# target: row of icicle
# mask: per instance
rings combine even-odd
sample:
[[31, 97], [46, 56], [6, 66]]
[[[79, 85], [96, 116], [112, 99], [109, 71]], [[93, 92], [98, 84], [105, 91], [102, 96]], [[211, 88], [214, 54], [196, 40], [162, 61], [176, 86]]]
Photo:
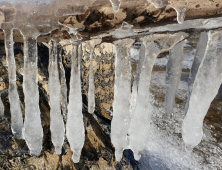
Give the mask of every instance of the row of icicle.
[[[165, 103], [166, 113], [168, 117], [172, 112], [175, 100], [176, 91], [178, 87], [181, 75], [183, 56], [183, 40], [189, 35], [182, 32], [172, 34], [159, 34], [149, 35], [142, 38], [142, 45], [140, 51], [140, 57], [137, 66], [137, 70], [134, 74], [133, 88], [131, 92], [131, 68], [129, 50], [135, 40], [131, 38], [114, 41], [114, 45], [116, 50], [114, 98], [113, 107], [113, 117], [111, 125], [111, 139], [115, 149], [116, 160], [121, 161], [123, 149], [132, 149], [137, 160], [139, 159], [143, 150], [146, 146], [149, 137], [150, 119], [152, 111], [149, 108], [149, 90], [152, 70], [155, 60], [159, 54], [165, 51], [170, 51], [166, 74], [166, 97]], [[67, 105], [65, 74], [61, 57], [61, 46], [52, 39], [49, 44], [49, 85], [50, 105], [51, 109], [50, 114], [50, 128], [52, 136], [52, 140], [57, 154], [61, 154], [61, 150], [64, 140], [65, 132], [71, 148], [73, 152], [73, 161], [78, 162], [80, 158], [82, 148], [84, 143], [85, 133], [83, 121], [82, 108], [81, 76], [80, 69], [82, 53], [81, 41], [72, 41], [72, 63], [70, 85], [69, 104]], [[185, 110], [186, 116], [183, 123], [182, 134], [185, 143], [192, 147], [198, 145], [202, 138], [202, 129], [203, 121], [211, 102], [216, 95], [222, 81], [222, 67], [221, 63], [222, 45], [221, 41], [222, 37], [221, 31], [211, 31], [201, 33], [196, 54], [194, 60], [189, 79], [189, 94]], [[11, 125], [12, 131], [16, 138], [25, 140], [30, 150], [30, 154], [39, 156], [42, 149], [43, 130], [41, 124], [39, 104], [37, 56], [37, 43], [36, 39], [24, 37], [24, 65], [23, 88], [25, 99], [25, 117], [24, 126], [17, 88], [16, 81], [16, 69], [13, 45], [13, 28], [3, 24], [3, 28], [5, 36], [6, 59], [8, 64], [9, 82], [9, 96], [11, 116]], [[96, 45], [101, 43], [100, 39], [86, 41], [90, 48], [90, 60], [88, 102], [88, 112], [93, 114], [95, 107], [95, 91], [92, 60], [93, 51]], [[68, 112], [66, 127], [65, 127], [61, 110], [64, 116]], [[4, 109], [1, 101], [0, 108]]]

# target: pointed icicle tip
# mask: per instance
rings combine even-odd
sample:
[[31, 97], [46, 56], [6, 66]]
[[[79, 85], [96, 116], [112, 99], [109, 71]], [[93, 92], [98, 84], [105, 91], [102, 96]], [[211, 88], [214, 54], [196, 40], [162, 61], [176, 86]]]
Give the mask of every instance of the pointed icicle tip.
[[118, 13], [119, 11], [122, 0], [110, 0], [111, 4], [112, 4], [113, 10], [115, 13]]

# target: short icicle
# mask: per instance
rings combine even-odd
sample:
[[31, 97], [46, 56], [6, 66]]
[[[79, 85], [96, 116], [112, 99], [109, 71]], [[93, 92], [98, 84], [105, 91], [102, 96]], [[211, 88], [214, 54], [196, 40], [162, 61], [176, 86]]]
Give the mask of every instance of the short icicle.
[[[132, 119], [131, 118], [130, 131], [130, 147], [134, 154], [135, 159], [138, 160], [140, 159], [142, 151], [144, 150], [147, 144], [149, 138], [150, 124], [150, 120], [151, 112], [149, 109], [149, 90], [151, 77], [151, 73], [156, 59], [158, 55], [162, 52], [170, 50], [173, 47], [179, 42], [188, 36], [188, 34], [181, 32], [180, 33], [170, 34], [161, 35], [161, 34], [150, 35], [143, 38], [143, 43], [146, 49], [142, 51], [145, 52], [145, 57], [144, 61], [141, 65], [140, 76], [139, 82], [138, 89], [137, 101], [134, 115]], [[143, 56], [142, 53], [141, 56]]]
[[113, 10], [115, 13], [118, 13], [119, 11], [122, 0], [110, 0], [111, 4], [112, 4]]
[[136, 40], [130, 39], [122, 39], [124, 40], [119, 40], [114, 42], [115, 47], [116, 51], [115, 68], [115, 78], [114, 93], [113, 112], [113, 116], [111, 124], [111, 139], [112, 143], [115, 148], [115, 156], [117, 161], [120, 161], [122, 157], [123, 151], [128, 146], [127, 135], [129, 129], [130, 113], [129, 114], [130, 108], [131, 84], [131, 68], [129, 52], [130, 48], [134, 42]]
[[175, 100], [176, 92], [178, 88], [181, 76], [183, 64], [183, 54], [184, 40], [173, 47], [172, 51], [171, 49], [170, 52], [166, 70], [166, 88], [165, 105], [165, 109], [167, 118], [169, 118], [173, 110], [174, 104], [175, 104]]
[[215, 97], [222, 82], [222, 59], [221, 55], [222, 51], [222, 29], [208, 32], [208, 36], [209, 38], [204, 56], [197, 72], [195, 80], [193, 84], [192, 91], [190, 97], [188, 110], [182, 126], [182, 136], [185, 143], [188, 148], [192, 148], [198, 145], [202, 139], [203, 133], [203, 120], [209, 108], [212, 101]]
[[190, 73], [188, 81], [188, 97], [187, 102], [185, 106], [185, 114], [186, 116], [187, 112], [189, 105], [189, 101], [192, 90], [193, 84], [197, 73], [202, 60], [206, 49], [208, 40], [208, 36], [207, 32], [202, 32], [200, 35], [199, 41], [197, 46], [197, 50], [195, 55], [191, 70], [190, 69]]
[[56, 42], [52, 40], [51, 40], [49, 44], [50, 45], [49, 52], [49, 64], [48, 68], [49, 74], [49, 83], [48, 81], [49, 88], [50, 108], [50, 127], [52, 142], [55, 147], [56, 154], [61, 154], [61, 151], [64, 140], [65, 130], [63, 119], [63, 117], [61, 113], [60, 98], [60, 93], [61, 89], [60, 84], [58, 67], [58, 63], [57, 46], [58, 46]]
[[23, 120], [22, 113], [20, 105], [19, 97], [17, 89], [16, 78], [16, 67], [14, 54], [13, 29], [11, 23], [4, 23], [3, 22], [2, 27], [4, 31], [5, 43], [6, 56], [6, 60], [8, 64], [9, 82], [9, 99], [10, 103], [11, 119], [11, 125], [12, 133], [16, 136], [14, 137], [18, 139], [22, 139], [24, 138], [22, 133], [23, 125]]
[[68, 107], [68, 111], [66, 129], [66, 135], [68, 139], [72, 152], [73, 150], [73, 155], [72, 160], [73, 158], [74, 163], [78, 163], [80, 159], [82, 148], [84, 144], [85, 137], [85, 133], [83, 120], [82, 107], [82, 94], [81, 90], [80, 69], [80, 64], [81, 60], [79, 60], [78, 46], [79, 46], [81, 42], [79, 41], [73, 41], [72, 44], [72, 65], [71, 70], [70, 87], [69, 102]]
[[38, 78], [38, 70], [37, 63], [38, 59], [37, 52], [37, 41], [35, 36], [35, 38], [29, 37], [24, 36], [24, 70], [23, 83], [23, 87], [25, 102], [25, 116], [24, 127], [23, 131], [26, 142], [30, 150], [30, 154], [35, 156], [39, 156], [41, 152], [42, 149], [43, 131], [41, 123], [39, 104]]
[[101, 43], [101, 39], [94, 39], [86, 42], [89, 47], [90, 51], [90, 60], [89, 77], [89, 82], [88, 99], [88, 112], [92, 114], [94, 112], [95, 108], [95, 87], [94, 82], [93, 65], [93, 52], [96, 45]]

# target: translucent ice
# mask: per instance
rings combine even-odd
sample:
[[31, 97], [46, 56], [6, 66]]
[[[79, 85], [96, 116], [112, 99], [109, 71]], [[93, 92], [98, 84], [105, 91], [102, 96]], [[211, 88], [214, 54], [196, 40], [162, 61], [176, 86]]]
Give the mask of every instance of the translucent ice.
[[129, 52], [130, 48], [134, 42], [136, 40], [130, 39], [122, 39], [124, 40], [119, 40], [114, 42], [115, 47], [116, 51], [115, 68], [115, 80], [114, 91], [113, 112], [113, 116], [111, 124], [111, 139], [112, 143], [115, 148], [115, 157], [117, 161], [120, 161], [122, 157], [123, 150], [127, 148], [128, 144], [127, 138], [127, 134], [129, 129], [130, 114], [129, 112], [130, 106], [131, 84], [131, 69]]
[[149, 136], [150, 123], [149, 100], [149, 89], [152, 69], [156, 58], [161, 52], [169, 50], [179, 42], [188, 36], [187, 35], [186, 33], [179, 32], [181, 33], [172, 34], [168, 34], [162, 35], [160, 34], [150, 35], [143, 38], [143, 43], [145, 47], [145, 58], [141, 68], [140, 75], [138, 90], [137, 101], [135, 112], [130, 125], [130, 148], [133, 150], [134, 154], [136, 160], [139, 160], [141, 156], [141, 153], [146, 146]]
[[181, 76], [182, 69], [183, 65], [183, 53], [184, 41], [182, 41], [173, 47], [173, 48], [170, 52], [169, 59], [167, 64], [166, 73], [166, 89], [165, 104], [165, 108], [167, 117], [169, 118], [170, 114], [171, 115], [175, 101], [176, 92], [178, 88]]
[[153, 4], [156, 8], [163, 8], [163, 7], [168, 5], [170, 3], [169, 0], [147, 0], [148, 2]]
[[188, 97], [187, 102], [185, 106], [185, 115], [186, 115], [189, 104], [189, 101], [192, 90], [193, 84], [197, 73], [202, 60], [206, 49], [208, 40], [208, 36], [207, 32], [202, 32], [200, 35], [199, 41], [197, 47], [197, 49], [192, 66], [189, 77], [188, 82]]
[[121, 26], [121, 27], [112, 32], [108, 33], [111, 35], [116, 38], [123, 38], [133, 36], [138, 34], [136, 33], [132, 30], [133, 25], [131, 25], [124, 21]]
[[179, 24], [182, 24], [184, 21], [186, 9], [187, 9], [186, 6], [176, 5], [175, 6], [171, 6], [176, 10], [177, 16], [177, 20]]
[[73, 156], [72, 158], [74, 162], [75, 163], [79, 162], [80, 157], [82, 148], [84, 144], [85, 134], [82, 111], [82, 95], [81, 90], [80, 69], [80, 64], [81, 60], [79, 60], [78, 53], [79, 55], [78, 48], [80, 42], [73, 42], [72, 47], [72, 65], [71, 69], [70, 88], [69, 100], [68, 109], [68, 114], [66, 128], [66, 135], [68, 139], [71, 149], [73, 152]]
[[41, 124], [40, 114], [39, 103], [38, 80], [38, 71], [37, 62], [38, 58], [37, 53], [37, 43], [36, 39], [24, 37], [24, 68], [23, 83], [23, 87], [25, 102], [25, 116], [24, 127], [23, 131], [26, 142], [30, 150], [30, 154], [32, 155], [36, 155], [36, 156], [40, 155], [42, 148], [43, 130]]
[[122, 0], [110, 0], [111, 3], [113, 8], [113, 11], [116, 13], [119, 11]]
[[101, 39], [95, 39], [85, 42], [88, 44], [90, 51], [90, 60], [89, 77], [89, 82], [88, 99], [88, 112], [92, 114], [94, 112], [95, 108], [95, 87], [94, 82], [93, 65], [93, 56], [94, 48], [97, 44], [101, 43]]
[[208, 34], [208, 38], [209, 38], [204, 56], [200, 65], [194, 82], [192, 91], [190, 97], [188, 110], [182, 126], [182, 136], [185, 143], [187, 145], [190, 147], [194, 147], [199, 144], [202, 138], [203, 132], [202, 128], [203, 124], [203, 120], [209, 108], [212, 101], [218, 92], [218, 90], [222, 82], [222, 59], [221, 55], [222, 49], [222, 37], [221, 30], [216, 31], [210, 31]]
[[6, 60], [8, 64], [9, 84], [9, 99], [10, 103], [11, 119], [11, 124], [12, 132], [15, 136], [15, 137], [19, 139], [23, 139], [22, 129], [23, 127], [23, 120], [22, 113], [20, 105], [19, 97], [17, 89], [16, 78], [16, 67], [14, 53], [13, 31], [12, 24], [8, 23], [2, 23], [2, 29], [4, 30], [5, 38], [5, 44], [6, 56]]
[[55, 150], [57, 154], [61, 154], [61, 150], [64, 140], [65, 130], [64, 126], [63, 117], [61, 113], [60, 100], [60, 90], [61, 90], [59, 77], [58, 62], [57, 47], [57, 43], [52, 40], [51, 40], [49, 44], [50, 44], [49, 53], [49, 68], [48, 66], [49, 74], [49, 83], [48, 81], [49, 88], [50, 108], [50, 127], [52, 142], [55, 147]]

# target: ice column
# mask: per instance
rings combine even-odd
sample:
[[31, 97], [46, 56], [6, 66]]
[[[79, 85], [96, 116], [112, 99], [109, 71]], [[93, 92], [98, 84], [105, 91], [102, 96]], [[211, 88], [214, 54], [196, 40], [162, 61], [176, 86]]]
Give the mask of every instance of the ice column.
[[165, 104], [165, 108], [167, 117], [169, 118], [172, 112], [175, 101], [176, 92], [178, 88], [181, 76], [182, 69], [183, 65], [183, 53], [184, 41], [183, 41], [174, 46], [174, 47], [170, 52], [169, 59], [167, 64], [166, 73], [166, 89]]
[[50, 127], [52, 142], [55, 147], [55, 150], [57, 154], [61, 154], [61, 150], [64, 140], [65, 129], [64, 126], [63, 117], [61, 113], [60, 100], [61, 89], [60, 84], [58, 67], [58, 63], [57, 46], [56, 41], [55, 43], [52, 39], [49, 44], [50, 44], [49, 53], [49, 64], [48, 68], [49, 74], [49, 81], [48, 83], [49, 87], [50, 107]]
[[37, 53], [37, 43], [36, 38], [26, 37], [24, 35], [24, 69], [23, 84], [23, 88], [25, 99], [25, 111], [24, 132], [24, 136], [27, 144], [30, 150], [30, 154], [36, 156], [40, 155], [42, 148], [43, 130], [41, 124], [40, 114], [39, 103], [38, 80], [38, 71], [37, 62], [38, 58]]
[[101, 43], [101, 39], [95, 39], [91, 40], [85, 43], [89, 44], [88, 45], [90, 50], [90, 60], [89, 77], [89, 82], [88, 99], [88, 112], [92, 114], [94, 112], [95, 108], [95, 87], [94, 82], [93, 65], [93, 54], [94, 48], [96, 45]]
[[[160, 34], [150, 35], [143, 38], [143, 43], [146, 49], [142, 51], [145, 52], [145, 56], [144, 61], [141, 65], [140, 76], [138, 90], [137, 101], [134, 115], [132, 119], [131, 118], [130, 131], [130, 147], [134, 153], [135, 159], [138, 160], [140, 159], [142, 151], [145, 148], [148, 141], [149, 136], [151, 111], [149, 111], [149, 91], [151, 76], [151, 74], [153, 67], [156, 58], [161, 52], [169, 50], [175, 45], [186, 37], [187, 37], [187, 34], [180, 32], [181, 33], [171, 34]], [[142, 53], [141, 56], [143, 56]]]
[[113, 116], [111, 124], [111, 139], [112, 143], [115, 148], [115, 156], [117, 161], [120, 161], [122, 157], [123, 150], [127, 148], [128, 144], [127, 138], [127, 134], [129, 129], [130, 114], [129, 113], [130, 106], [131, 84], [131, 68], [129, 52], [130, 48], [134, 42], [136, 40], [130, 39], [122, 39], [124, 40], [119, 40], [114, 42], [115, 47], [116, 51], [115, 68], [115, 78], [114, 93], [113, 112]]
[[192, 90], [193, 84], [197, 73], [202, 60], [206, 49], [208, 40], [208, 36], [207, 32], [202, 32], [200, 35], [199, 41], [197, 46], [197, 50], [195, 55], [191, 70], [190, 69], [190, 73], [188, 81], [188, 97], [187, 102], [185, 106], [185, 115], [186, 115], [188, 107], [189, 107], [189, 101]]
[[19, 139], [23, 139], [22, 129], [23, 127], [23, 120], [22, 113], [20, 105], [19, 97], [17, 89], [16, 78], [16, 66], [15, 61], [13, 43], [14, 45], [13, 38], [13, 29], [11, 24], [9, 23], [4, 23], [3, 22], [2, 27], [4, 31], [5, 40], [6, 60], [8, 64], [9, 82], [9, 99], [10, 103], [11, 119], [11, 126], [12, 132], [15, 136], [15, 137]]
[[217, 31], [210, 31], [208, 34], [209, 39], [207, 45], [205, 53], [202, 61], [200, 65], [194, 82], [192, 91], [190, 97], [188, 110], [182, 126], [182, 136], [184, 141], [186, 145], [190, 147], [194, 147], [199, 144], [202, 138], [203, 132], [202, 128], [203, 124], [203, 120], [209, 108], [212, 101], [218, 92], [218, 90], [222, 82], [222, 56], [221, 58], [222, 50], [222, 34], [221, 30]]
[[78, 47], [80, 43], [80, 42], [77, 41], [72, 43], [72, 65], [71, 69], [70, 90], [69, 99], [68, 110], [68, 114], [66, 128], [66, 135], [68, 139], [71, 148], [73, 152], [73, 156], [72, 158], [74, 162], [75, 163], [79, 162], [80, 157], [82, 148], [84, 144], [85, 137], [85, 133], [83, 121], [82, 108], [82, 95], [81, 90], [80, 69], [80, 64], [81, 60], [79, 60], [78, 54]]

